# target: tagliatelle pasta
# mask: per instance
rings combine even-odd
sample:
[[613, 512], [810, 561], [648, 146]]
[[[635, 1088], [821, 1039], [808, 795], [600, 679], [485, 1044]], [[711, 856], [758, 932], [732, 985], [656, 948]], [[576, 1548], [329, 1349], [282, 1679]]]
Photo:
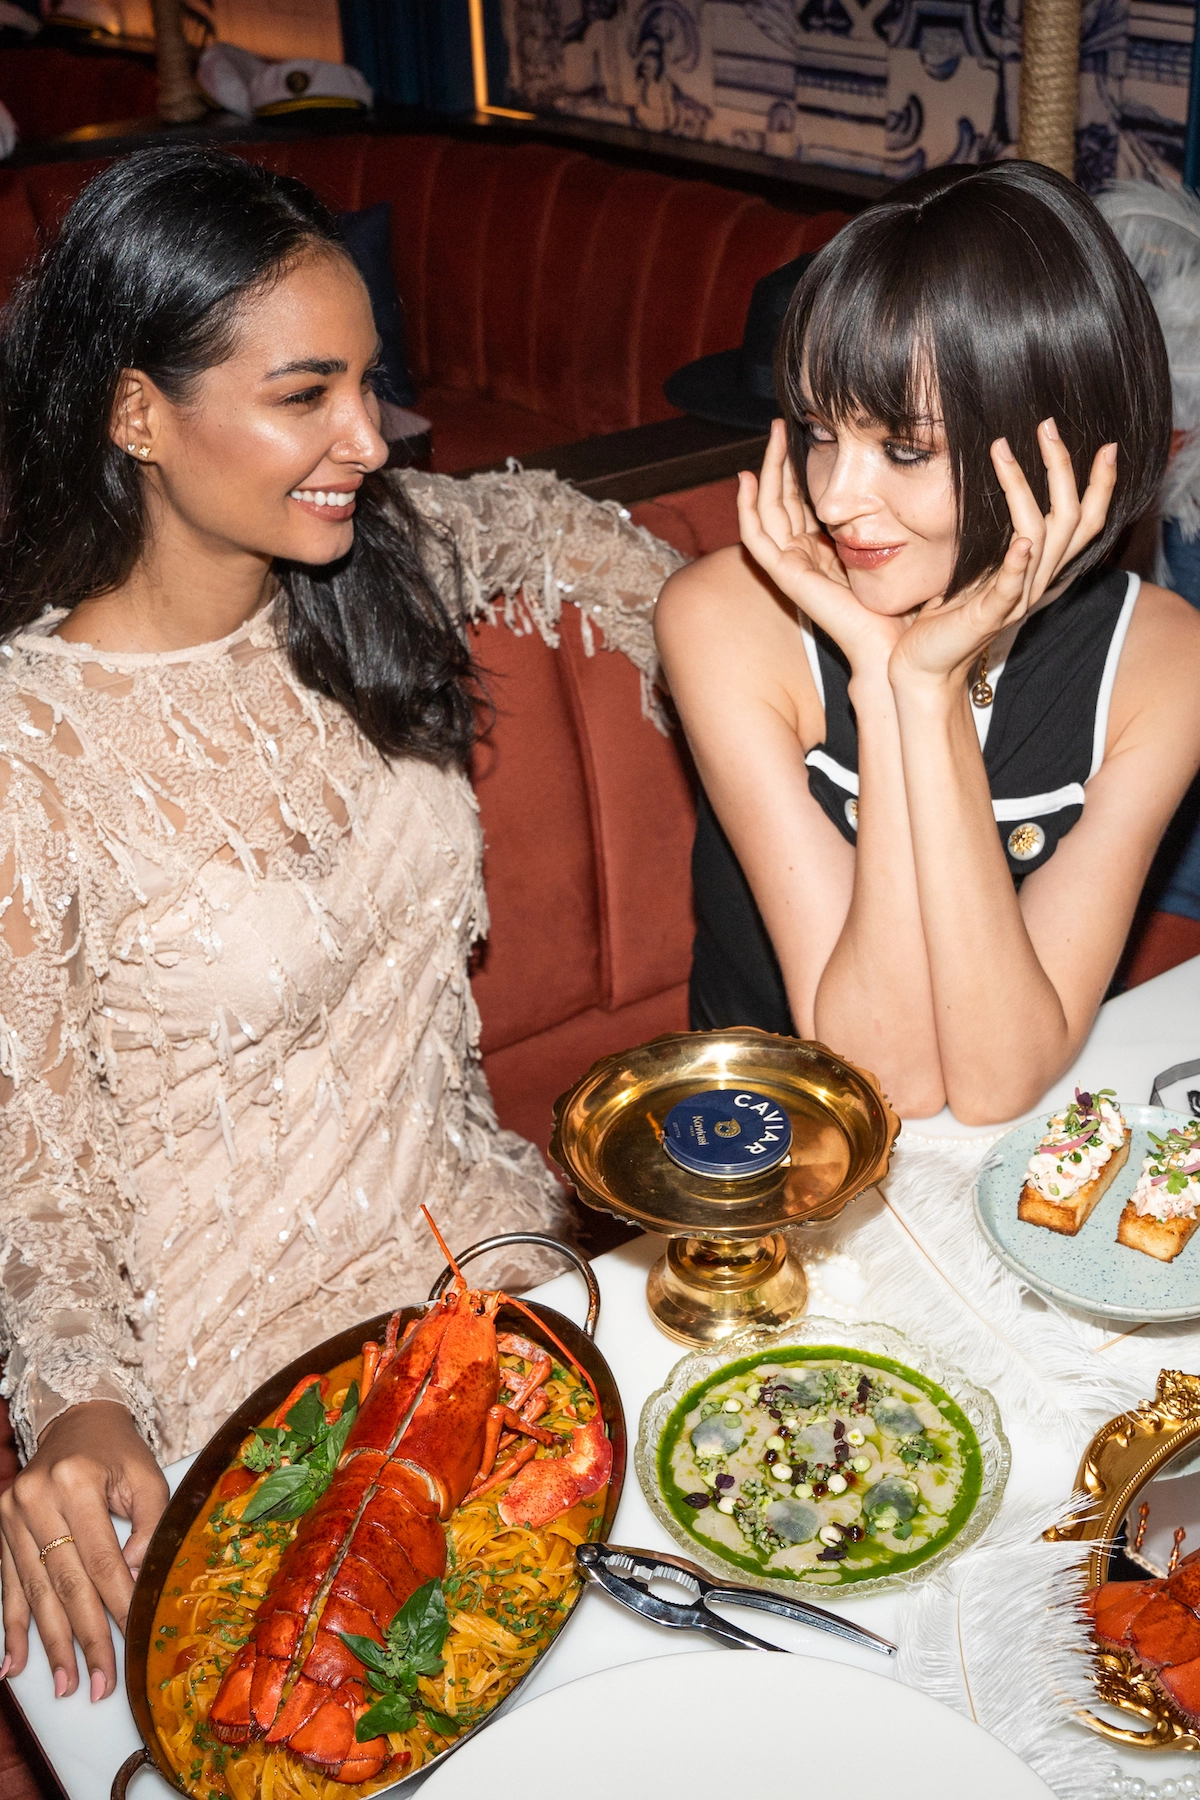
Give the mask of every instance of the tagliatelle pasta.
[[[205, 1729], [208, 1712], [227, 1667], [248, 1635], [257, 1608], [300, 1522], [242, 1524], [242, 1516], [258, 1484], [232, 1499], [222, 1499], [219, 1482], [186, 1535], [160, 1598], [147, 1658], [148, 1699], [161, 1745], [174, 1772], [195, 1800], [334, 1800], [370, 1795], [423, 1766], [454, 1740], [421, 1720], [407, 1731], [388, 1734], [393, 1751], [412, 1757], [402, 1770], [394, 1763], [374, 1780], [354, 1787], [323, 1776], [285, 1748], [258, 1741], [236, 1746], [221, 1744]], [[447, 1569], [443, 1584], [450, 1624], [440, 1673], [420, 1679], [414, 1705], [425, 1704], [466, 1731], [495, 1707], [522, 1676], [565, 1621], [579, 1594], [574, 1547], [600, 1530], [608, 1490], [602, 1489], [542, 1529], [505, 1526], [496, 1511], [504, 1486], [461, 1505], [447, 1524]], [[573, 1373], [558, 1364], [544, 1385], [551, 1404], [541, 1423], [564, 1437], [595, 1410], [592, 1398]], [[361, 1357], [331, 1372], [329, 1406], [338, 1406], [351, 1382], [361, 1378]], [[502, 1354], [501, 1366], [524, 1371], [521, 1359]]]

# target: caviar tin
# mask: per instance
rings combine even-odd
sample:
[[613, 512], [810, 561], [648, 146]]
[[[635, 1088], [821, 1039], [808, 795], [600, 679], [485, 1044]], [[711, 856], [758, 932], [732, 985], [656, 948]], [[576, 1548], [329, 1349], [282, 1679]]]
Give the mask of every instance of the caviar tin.
[[670, 1108], [664, 1123], [662, 1142], [664, 1150], [680, 1166], [692, 1172], [725, 1181], [752, 1177], [779, 1164], [789, 1154], [792, 1138], [791, 1122], [781, 1105], [769, 1096], [750, 1089], [710, 1089], [691, 1095]]

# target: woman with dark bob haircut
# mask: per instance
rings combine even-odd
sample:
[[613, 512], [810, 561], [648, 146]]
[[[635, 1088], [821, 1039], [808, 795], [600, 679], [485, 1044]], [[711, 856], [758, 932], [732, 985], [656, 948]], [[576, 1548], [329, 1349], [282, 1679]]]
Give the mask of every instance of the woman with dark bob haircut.
[[876, 1072], [902, 1115], [925, 1118], [948, 1104], [962, 1122], [1002, 1122], [1034, 1106], [1077, 1056], [1116, 967], [1154, 848], [1200, 761], [1200, 617], [1182, 600], [1110, 565], [1123, 532], [1153, 501], [1168, 455], [1172, 403], [1163, 341], [1146, 293], [1096, 207], [1070, 183], [1042, 166], [1013, 161], [976, 170], [938, 170], [860, 215], [815, 256], [796, 289], [777, 349], [777, 388], [787, 422], [776, 420], [760, 478], [740, 477], [741, 547], [719, 552], [671, 578], [657, 608], [658, 645], [706, 790], [693, 853], [698, 925], [691, 994], [694, 1026], [749, 1024], [819, 1038]]
[[[5, 1390], [28, 1465], [0, 1501], [5, 1671], [24, 1666], [31, 1607], [61, 1695], [77, 1687], [76, 1637], [99, 1699], [117, 1678], [104, 1605], [123, 1622], [135, 1570], [166, 1496], [152, 1444], [169, 1460], [197, 1449], [255, 1386], [318, 1338], [426, 1294], [443, 1261], [418, 1211], [423, 1200], [459, 1245], [500, 1230], [554, 1227], [562, 1201], [534, 1147], [497, 1126], [480, 1063], [466, 957], [485, 922], [479, 822], [466, 773], [476, 696], [463, 625], [499, 597], [511, 622], [552, 634], [563, 591], [649, 672], [653, 597], [679, 559], [621, 516], [542, 474], [450, 478], [384, 472], [371, 304], [329, 214], [305, 186], [217, 152], [177, 146], [120, 160], [86, 187], [4, 322], [0, 372], [0, 1328]], [[486, 1274], [522, 1286], [547, 1268], [528, 1250]], [[134, 1522], [123, 1559], [109, 1521], [110, 1508]]]

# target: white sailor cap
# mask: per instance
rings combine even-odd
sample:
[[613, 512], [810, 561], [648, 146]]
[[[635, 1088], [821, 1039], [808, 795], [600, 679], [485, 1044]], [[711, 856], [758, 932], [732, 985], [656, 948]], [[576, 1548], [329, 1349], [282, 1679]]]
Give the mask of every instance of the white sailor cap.
[[300, 58], [270, 63], [256, 73], [250, 83], [250, 98], [257, 116], [269, 117], [322, 108], [368, 110], [373, 103], [373, 90], [359, 71], [350, 65]]

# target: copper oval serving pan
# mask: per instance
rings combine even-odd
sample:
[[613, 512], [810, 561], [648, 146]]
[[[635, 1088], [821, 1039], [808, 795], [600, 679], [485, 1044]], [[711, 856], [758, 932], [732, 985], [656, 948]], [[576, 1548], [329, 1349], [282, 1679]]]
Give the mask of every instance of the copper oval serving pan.
[[[172, 1768], [159, 1740], [147, 1694], [147, 1659], [154, 1619], [162, 1591], [186, 1534], [219, 1480], [234, 1460], [246, 1435], [270, 1416], [305, 1373], [324, 1373], [358, 1354], [367, 1339], [382, 1340], [391, 1314], [384, 1313], [342, 1332], [300, 1356], [255, 1390], [205, 1446], [168, 1504], [152, 1538], [131, 1601], [125, 1640], [125, 1676], [128, 1701], [145, 1747], [126, 1760], [113, 1780], [112, 1800], [124, 1800], [126, 1786], [136, 1770], [152, 1762], [167, 1782], [184, 1793], [189, 1792]], [[459, 1255], [460, 1264], [511, 1244], [535, 1244], [558, 1250], [573, 1262], [588, 1284], [589, 1304], [584, 1328], [536, 1300], [525, 1302], [594, 1380], [613, 1449], [613, 1462], [600, 1537], [609, 1537], [623, 1486], [627, 1452], [625, 1419], [615, 1379], [593, 1340], [600, 1304], [599, 1288], [590, 1265], [572, 1247], [537, 1233], [512, 1233], [483, 1240]], [[389, 1795], [418, 1784], [448, 1755], [485, 1727], [509, 1706], [559, 1640], [575, 1614], [576, 1607], [502, 1702], [430, 1763], [401, 1777], [385, 1790]], [[554, 1345], [525, 1314], [505, 1305], [497, 1314], [497, 1325], [542, 1342], [557, 1357]], [[431, 1299], [442, 1293], [450, 1278], [448, 1269], [434, 1286]], [[404, 1324], [424, 1309], [410, 1306], [399, 1311]]]

